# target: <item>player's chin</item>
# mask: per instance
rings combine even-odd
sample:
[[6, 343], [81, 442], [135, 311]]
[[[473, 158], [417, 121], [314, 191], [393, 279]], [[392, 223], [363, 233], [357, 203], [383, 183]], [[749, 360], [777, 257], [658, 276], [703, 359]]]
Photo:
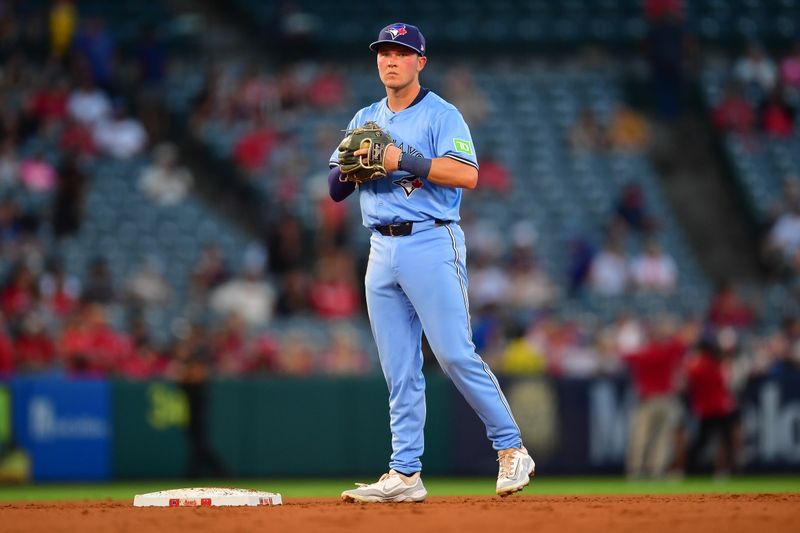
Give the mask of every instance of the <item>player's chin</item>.
[[383, 84], [388, 88], [397, 89], [401, 88], [407, 84], [401, 78], [395, 74], [386, 74], [382, 79]]

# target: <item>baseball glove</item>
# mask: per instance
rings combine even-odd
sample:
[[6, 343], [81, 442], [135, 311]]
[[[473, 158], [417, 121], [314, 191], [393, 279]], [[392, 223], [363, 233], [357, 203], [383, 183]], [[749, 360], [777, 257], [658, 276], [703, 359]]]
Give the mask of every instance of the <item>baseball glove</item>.
[[[358, 184], [383, 178], [387, 175], [383, 162], [386, 148], [395, 140], [376, 123], [369, 120], [361, 126], [349, 131], [341, 142], [338, 148], [338, 157], [340, 169], [343, 175], [343, 179]], [[369, 153], [358, 157], [354, 155], [355, 150], [367, 148]]]

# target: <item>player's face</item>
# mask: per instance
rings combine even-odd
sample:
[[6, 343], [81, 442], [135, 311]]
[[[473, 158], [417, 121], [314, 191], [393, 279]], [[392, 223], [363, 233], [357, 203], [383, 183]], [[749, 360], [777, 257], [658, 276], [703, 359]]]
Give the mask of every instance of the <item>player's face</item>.
[[390, 89], [402, 89], [418, 79], [419, 72], [424, 68], [427, 58], [420, 56], [412, 50], [405, 46], [393, 44], [384, 44], [379, 47], [377, 55], [377, 63], [380, 79], [385, 86]]

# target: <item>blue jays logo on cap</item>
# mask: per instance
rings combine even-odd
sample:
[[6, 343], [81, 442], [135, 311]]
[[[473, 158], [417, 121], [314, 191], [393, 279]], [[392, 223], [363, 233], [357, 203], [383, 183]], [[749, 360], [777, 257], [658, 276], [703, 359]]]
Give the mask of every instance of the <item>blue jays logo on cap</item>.
[[386, 30], [392, 37], [394, 39], [401, 35], [406, 35], [407, 33], [405, 24], [394, 24], [396, 25], [389, 26]]
[[425, 56], [425, 39], [419, 29], [415, 26], [403, 23], [394, 23], [384, 28], [379, 32], [378, 39], [370, 45], [370, 50], [377, 51], [377, 46], [383, 43], [391, 43], [403, 45], [413, 50], [421, 56]]

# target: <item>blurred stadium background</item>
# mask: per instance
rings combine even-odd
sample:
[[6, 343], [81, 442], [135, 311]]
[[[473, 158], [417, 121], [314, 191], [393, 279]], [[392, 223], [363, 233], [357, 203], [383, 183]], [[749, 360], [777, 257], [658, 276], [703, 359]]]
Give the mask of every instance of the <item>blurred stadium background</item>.
[[[800, 92], [800, 0], [536, 0], [367, 2], [217, 0], [2, 0], [0, 8], [0, 478], [8, 482], [376, 475], [384, 470], [389, 451], [385, 389], [365, 313], [362, 282], [369, 247], [356, 202], [332, 203], [327, 196], [327, 160], [355, 110], [383, 96], [367, 44], [383, 25], [400, 20], [419, 25], [428, 40], [430, 61], [421, 81], [457, 106], [471, 126], [481, 166], [479, 189], [465, 194], [462, 215], [469, 248], [470, 290], [475, 345], [499, 376], [542, 474], [625, 474], [634, 478], [800, 472], [800, 135], [796, 126]], [[429, 475], [496, 475], [494, 459], [479, 422], [426, 351], [428, 390], [425, 469]], [[699, 371], [701, 339], [710, 362]]]

